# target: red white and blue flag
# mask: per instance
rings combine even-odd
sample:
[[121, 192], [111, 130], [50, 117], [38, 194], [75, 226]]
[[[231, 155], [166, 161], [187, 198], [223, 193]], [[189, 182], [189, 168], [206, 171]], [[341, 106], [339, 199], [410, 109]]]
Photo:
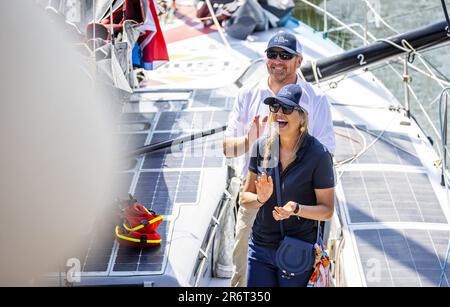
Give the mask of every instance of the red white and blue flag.
[[164, 37], [161, 30], [156, 9], [157, 7], [157, 0], [143, 0], [142, 7], [146, 4], [148, 5], [144, 7], [146, 19], [140, 28], [141, 35], [138, 41], [139, 46], [142, 53], [142, 58], [144, 69], [151, 70], [156, 68], [169, 60], [167, 49]]
[[[158, 19], [157, 9], [158, 5], [156, 0], [125, 0], [123, 4], [116, 9], [113, 13], [113, 24], [114, 32], [121, 31], [123, 25], [126, 20], [133, 21], [139, 29], [140, 35], [137, 42], [140, 52], [140, 65], [147, 70], [153, 70], [165, 63], [169, 60], [166, 44]], [[110, 17], [106, 17], [98, 24], [93, 23], [88, 25], [87, 36], [92, 36], [93, 28], [96, 27], [96, 37], [100, 34], [105, 33], [101, 39], [106, 40], [110, 39], [109, 31], [111, 22]]]

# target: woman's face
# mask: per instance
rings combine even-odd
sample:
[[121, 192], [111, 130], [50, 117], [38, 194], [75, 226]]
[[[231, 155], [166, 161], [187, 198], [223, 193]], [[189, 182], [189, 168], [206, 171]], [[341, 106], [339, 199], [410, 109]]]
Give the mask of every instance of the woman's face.
[[305, 119], [305, 115], [303, 112], [295, 110], [291, 114], [287, 115], [282, 113], [282, 108], [280, 108], [277, 113], [272, 113], [272, 121], [278, 124], [278, 127], [280, 136], [290, 136], [297, 137], [300, 133], [300, 129], [304, 124]]

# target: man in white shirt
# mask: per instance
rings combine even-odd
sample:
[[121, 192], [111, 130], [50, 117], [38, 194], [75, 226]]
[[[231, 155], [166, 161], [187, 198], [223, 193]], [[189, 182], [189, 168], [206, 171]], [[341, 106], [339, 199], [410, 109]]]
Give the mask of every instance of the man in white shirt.
[[[266, 65], [269, 76], [258, 82], [242, 88], [231, 112], [225, 134], [223, 145], [224, 152], [227, 157], [237, 157], [245, 154], [245, 161], [241, 174], [245, 178], [248, 170], [249, 156], [249, 150], [253, 144], [264, 132], [270, 108], [263, 104], [264, 99], [271, 96], [275, 96], [282, 87], [288, 84], [298, 84], [302, 87], [303, 93], [301, 99], [305, 99], [310, 107], [309, 120], [309, 133], [316, 138], [333, 154], [335, 149], [335, 139], [330, 108], [327, 98], [323, 93], [319, 93], [308, 83], [301, 79], [297, 72], [302, 62], [302, 46], [293, 34], [280, 31], [270, 39], [266, 51], [267, 60]], [[233, 253], [233, 274], [231, 282], [231, 286], [246, 287], [248, 240], [258, 209], [247, 209], [240, 205], [237, 218], [235, 243]]]

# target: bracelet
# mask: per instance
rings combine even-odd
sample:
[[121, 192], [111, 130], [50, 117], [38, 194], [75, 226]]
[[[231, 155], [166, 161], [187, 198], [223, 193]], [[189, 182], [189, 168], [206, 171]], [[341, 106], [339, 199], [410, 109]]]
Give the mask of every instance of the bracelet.
[[258, 197], [257, 195], [256, 200], [259, 204], [264, 205], [264, 203], [259, 200]]
[[296, 207], [294, 211], [292, 212], [296, 215], [299, 216], [302, 210], [302, 206], [303, 207], [301, 204], [297, 203], [296, 202]]

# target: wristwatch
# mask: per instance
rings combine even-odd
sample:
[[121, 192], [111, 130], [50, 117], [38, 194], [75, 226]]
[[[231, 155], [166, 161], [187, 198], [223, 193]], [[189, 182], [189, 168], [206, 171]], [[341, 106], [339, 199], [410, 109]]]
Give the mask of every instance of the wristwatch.
[[301, 207], [302, 206], [298, 203], [296, 203], [296, 206], [294, 211], [293, 212], [296, 216], [299, 211]]

